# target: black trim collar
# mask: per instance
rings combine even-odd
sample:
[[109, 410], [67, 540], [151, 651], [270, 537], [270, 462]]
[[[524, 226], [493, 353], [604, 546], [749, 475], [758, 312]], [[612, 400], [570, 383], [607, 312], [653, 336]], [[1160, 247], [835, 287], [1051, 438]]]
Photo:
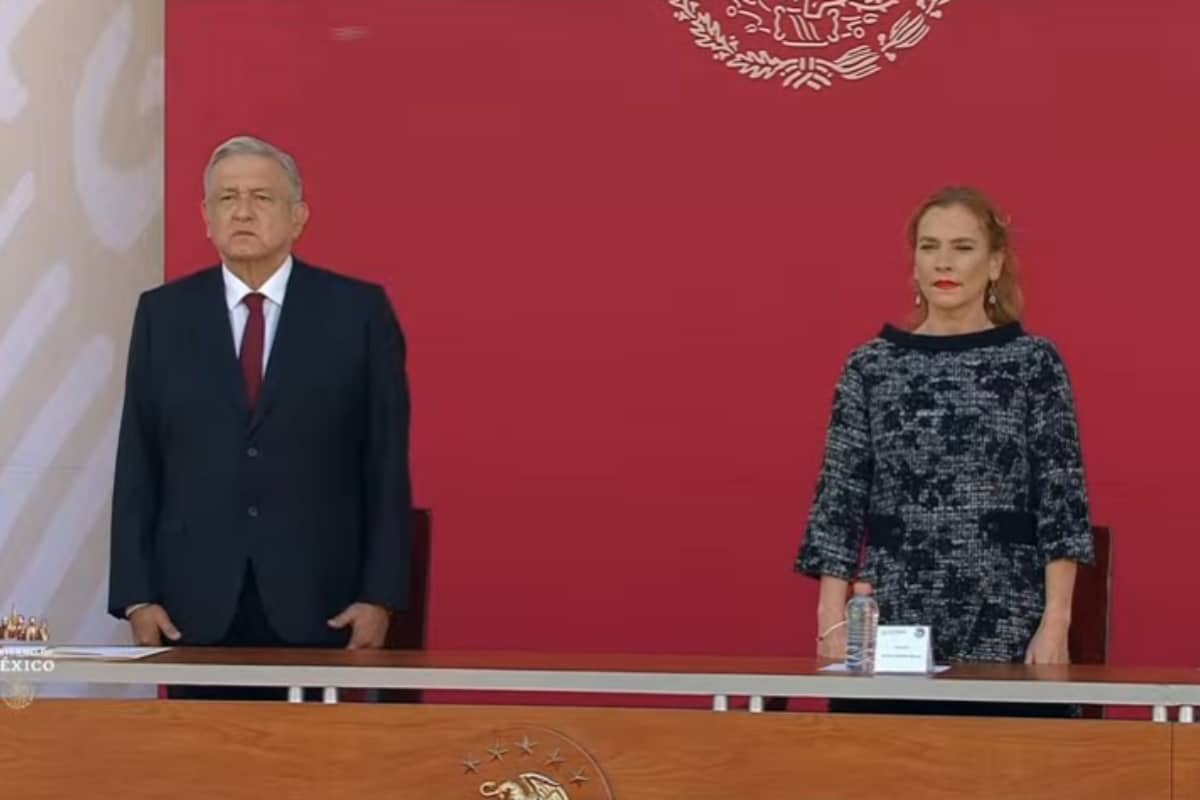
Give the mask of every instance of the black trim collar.
[[1015, 321], [992, 328], [970, 333], [946, 335], [920, 334], [902, 330], [890, 324], [885, 324], [879, 335], [886, 340], [900, 346], [929, 351], [957, 351], [1005, 344], [1026, 334], [1020, 323]]

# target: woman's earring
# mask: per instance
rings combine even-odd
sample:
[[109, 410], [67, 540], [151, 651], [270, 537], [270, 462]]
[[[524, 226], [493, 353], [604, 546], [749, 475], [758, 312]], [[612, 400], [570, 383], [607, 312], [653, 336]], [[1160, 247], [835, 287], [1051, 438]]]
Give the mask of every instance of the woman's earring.
[[917, 292], [914, 299], [914, 307], [921, 307], [921, 293]]
[[995, 291], [994, 284], [989, 284], [988, 295], [988, 303], [991, 305], [995, 305], [997, 302]]

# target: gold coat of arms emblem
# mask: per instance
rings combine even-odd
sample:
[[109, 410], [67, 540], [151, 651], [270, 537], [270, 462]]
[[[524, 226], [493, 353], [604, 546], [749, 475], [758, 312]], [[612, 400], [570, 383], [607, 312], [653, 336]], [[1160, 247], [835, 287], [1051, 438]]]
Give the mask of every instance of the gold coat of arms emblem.
[[778, 81], [786, 88], [820, 90], [831, 86], [838, 80], [860, 80], [880, 72], [886, 64], [896, 61], [902, 51], [917, 46], [926, 36], [952, 0], [667, 0], [677, 20], [687, 24], [697, 47], [710, 51], [713, 59], [750, 79]]
[[4, 681], [0, 686], [0, 698], [7, 707], [16, 710], [27, 708], [35, 699], [35, 690], [33, 685], [25, 681], [16, 680], [14, 681]]
[[495, 731], [477, 741], [475, 746], [459, 761], [462, 776], [474, 789], [474, 796], [504, 800], [613, 800], [613, 794], [606, 775], [597, 762], [582, 746], [561, 732], [542, 727], [513, 727]]

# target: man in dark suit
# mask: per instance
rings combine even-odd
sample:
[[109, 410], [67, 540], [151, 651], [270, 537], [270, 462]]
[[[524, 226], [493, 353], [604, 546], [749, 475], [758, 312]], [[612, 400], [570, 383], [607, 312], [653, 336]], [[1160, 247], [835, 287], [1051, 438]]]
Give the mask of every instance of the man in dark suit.
[[[116, 464], [112, 520], [109, 613], [130, 621], [136, 643], [238, 646], [382, 647], [391, 609], [401, 608], [407, 595], [411, 493], [408, 466], [409, 407], [403, 334], [382, 288], [305, 264], [291, 254], [309, 216], [294, 159], [265, 141], [238, 136], [216, 148], [205, 174], [204, 221], [222, 263], [142, 294], [134, 319]], [[191, 692], [173, 688], [172, 696], [207, 696], [199, 687]]]

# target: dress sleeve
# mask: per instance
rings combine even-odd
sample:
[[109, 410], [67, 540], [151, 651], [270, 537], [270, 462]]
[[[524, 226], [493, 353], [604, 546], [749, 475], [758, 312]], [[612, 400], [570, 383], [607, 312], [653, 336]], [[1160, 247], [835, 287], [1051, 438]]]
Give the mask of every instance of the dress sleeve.
[[837, 384], [826, 439], [825, 453], [805, 534], [795, 565], [796, 571], [815, 577], [826, 575], [850, 580], [854, 575], [858, 565], [874, 467], [866, 395], [862, 376], [852, 357], [845, 366]]
[[1094, 549], [1079, 433], [1073, 393], [1065, 366], [1056, 348], [1050, 342], [1043, 342], [1036, 354], [1028, 383], [1029, 403], [1028, 432], [1032, 498], [1031, 508], [1037, 514], [1037, 542], [1043, 560], [1068, 559], [1087, 564], [1094, 563]]

